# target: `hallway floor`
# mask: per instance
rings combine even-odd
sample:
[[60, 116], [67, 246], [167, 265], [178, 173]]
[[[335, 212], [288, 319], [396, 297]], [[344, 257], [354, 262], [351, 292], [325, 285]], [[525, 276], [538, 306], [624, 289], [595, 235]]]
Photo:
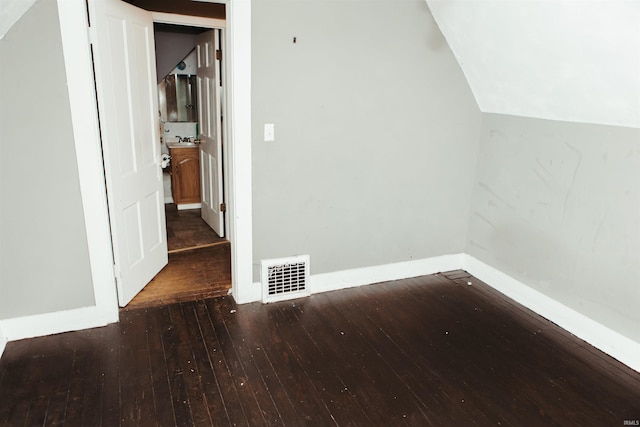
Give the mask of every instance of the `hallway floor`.
[[166, 204], [165, 208], [167, 225], [167, 240], [169, 251], [169, 262], [143, 290], [126, 306], [125, 310], [214, 297], [226, 295], [231, 288], [231, 262], [230, 243], [225, 239], [218, 236], [200, 217], [200, 209], [178, 211], [174, 204]]

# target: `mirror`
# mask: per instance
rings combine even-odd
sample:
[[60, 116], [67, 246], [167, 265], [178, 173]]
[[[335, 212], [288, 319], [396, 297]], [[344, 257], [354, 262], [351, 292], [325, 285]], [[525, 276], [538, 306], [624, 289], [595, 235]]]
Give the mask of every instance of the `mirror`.
[[163, 122], [197, 122], [197, 83], [195, 75], [169, 74], [158, 85], [158, 90], [160, 117]]

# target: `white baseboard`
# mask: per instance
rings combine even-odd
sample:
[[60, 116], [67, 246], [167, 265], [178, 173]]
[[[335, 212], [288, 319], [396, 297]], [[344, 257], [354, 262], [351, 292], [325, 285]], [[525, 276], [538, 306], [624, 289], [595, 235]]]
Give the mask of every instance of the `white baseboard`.
[[118, 322], [117, 311], [112, 310], [106, 311], [95, 306], [35, 315], [5, 319], [1, 321], [2, 332], [5, 339], [11, 341], [72, 331], [104, 326], [110, 323]]
[[3, 331], [2, 321], [0, 321], [0, 359], [2, 355], [6, 346], [7, 340], [7, 339], [4, 334]]
[[197, 209], [200, 208], [201, 208], [201, 203], [191, 203], [189, 204], [177, 204], [177, 210]]
[[554, 323], [579, 338], [583, 340], [635, 370], [640, 372], [640, 343], [634, 341], [580, 313], [537, 291], [523, 283], [509, 276], [469, 255], [464, 255], [462, 268], [472, 275], [515, 301]]
[[455, 254], [423, 259], [374, 266], [313, 275], [310, 278], [310, 289], [312, 293], [326, 292], [353, 287], [432, 274], [459, 269], [462, 264], [463, 254]]
[[[309, 289], [312, 294], [337, 290], [389, 281], [434, 274], [440, 272], [461, 269], [463, 254], [453, 254], [430, 258], [352, 269], [320, 274], [311, 275]], [[236, 299], [239, 304], [262, 301], [262, 286], [261, 282], [254, 282], [251, 291], [243, 290], [242, 300]]]

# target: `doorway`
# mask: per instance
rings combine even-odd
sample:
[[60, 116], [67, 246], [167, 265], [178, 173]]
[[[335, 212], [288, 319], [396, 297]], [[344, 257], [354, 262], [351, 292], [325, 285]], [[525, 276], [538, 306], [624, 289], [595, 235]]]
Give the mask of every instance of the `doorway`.
[[[71, 327], [66, 317], [58, 319], [63, 323], [55, 328], [58, 333], [83, 325], [91, 328], [118, 321], [118, 300], [114, 283], [119, 277], [114, 250], [106, 188], [104, 156], [100, 142], [100, 124], [97, 112], [96, 91], [108, 90], [95, 85], [95, 66], [96, 40], [93, 26], [105, 18], [90, 19], [92, 30], [87, 31], [88, 14], [87, 7], [97, 5], [92, 1], [69, 1], [59, 0], [58, 7], [65, 64], [69, 83], [68, 88], [75, 146], [92, 275], [95, 306], [78, 311]], [[239, 304], [260, 300], [260, 294], [253, 285], [252, 268], [252, 254], [251, 99], [251, 2], [240, 0], [225, 1], [227, 20], [225, 47], [228, 53], [227, 61], [228, 93], [233, 95], [233, 102], [229, 106], [225, 128], [228, 143], [225, 169], [227, 174], [227, 232], [232, 245], [232, 290], [234, 298]]]
[[[160, 123], [160, 143], [163, 156], [163, 176], [168, 259], [168, 263], [125, 307], [130, 309], [227, 295], [231, 288], [231, 259], [230, 242], [226, 239], [224, 211], [218, 212], [218, 206], [224, 206], [223, 140], [222, 123], [225, 109], [225, 99], [221, 95], [223, 88], [222, 43], [222, 30], [217, 28], [160, 23], [154, 22], [155, 45]], [[217, 55], [210, 65], [215, 71], [207, 70], [205, 62], [209, 60], [208, 44], [214, 45], [212, 52]], [[208, 98], [214, 98], [217, 105], [212, 107]], [[207, 72], [213, 77], [207, 82]], [[216, 85], [215, 91], [211, 88], [212, 83]], [[219, 146], [215, 149], [216, 140]]]

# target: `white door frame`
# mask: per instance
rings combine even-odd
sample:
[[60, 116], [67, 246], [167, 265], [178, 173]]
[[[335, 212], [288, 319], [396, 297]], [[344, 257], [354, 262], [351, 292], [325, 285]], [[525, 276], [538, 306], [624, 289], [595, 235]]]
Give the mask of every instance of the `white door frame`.
[[[84, 0], [58, 0], [58, 6], [76, 152], [95, 298], [95, 310], [86, 311], [85, 327], [97, 326], [118, 320], [118, 311], [104, 176], [97, 116], [97, 106], [93, 85], [93, 75], [90, 48], [90, 33], [87, 29], [86, 5]], [[232, 291], [237, 303], [252, 302], [252, 198], [251, 173], [251, 0], [228, 0], [219, 2], [225, 3], [227, 12], [225, 46], [227, 57], [226, 65], [227, 77], [228, 145], [227, 150], [228, 228], [231, 245], [232, 279]]]
[[[174, 14], [152, 12], [152, 19], [154, 23], [158, 23], [191, 27], [198, 27], [213, 30], [222, 30], [221, 44], [226, 40], [226, 21], [217, 19], [205, 18]], [[211, 182], [208, 186], [201, 182], [202, 218], [220, 237], [227, 238], [228, 234], [227, 226], [229, 222], [227, 213], [216, 208], [207, 219], [205, 212], [211, 205], [211, 197], [205, 196], [205, 189], [211, 188]], [[225, 203], [223, 195], [229, 195], [227, 172], [231, 167], [227, 160], [228, 156], [224, 154], [220, 156], [216, 155], [217, 160], [223, 163], [222, 168], [216, 166], [216, 170], [222, 169], [222, 183], [224, 187], [220, 194], [215, 193], [220, 196], [219, 203]], [[220, 110], [216, 114], [224, 116], [228, 110], [227, 106], [230, 101], [227, 86], [227, 78], [229, 70], [223, 58], [222, 63], [225, 67], [224, 71], [219, 77], [224, 89], [224, 98]], [[206, 160], [203, 156], [204, 152], [202, 148], [207, 141], [202, 141], [200, 152], [200, 179], [205, 180], [205, 172], [204, 165]], [[228, 135], [231, 131], [229, 121], [225, 120], [223, 124], [224, 128], [222, 135]], [[202, 110], [200, 110], [201, 102], [200, 95], [198, 95], [198, 119]], [[199, 126], [201, 135], [205, 128], [202, 122]], [[226, 46], [221, 45], [222, 52], [224, 58]], [[228, 144], [226, 140], [221, 143], [226, 149]], [[219, 138], [219, 129], [215, 131], [216, 138]], [[200, 91], [200, 83], [198, 83], [198, 91]], [[196, 139], [201, 137], [197, 134]], [[200, 69], [198, 63], [198, 74]], [[218, 115], [216, 122], [220, 119]], [[224, 220], [220, 221], [221, 216]], [[215, 220], [211, 217], [215, 216]]]

